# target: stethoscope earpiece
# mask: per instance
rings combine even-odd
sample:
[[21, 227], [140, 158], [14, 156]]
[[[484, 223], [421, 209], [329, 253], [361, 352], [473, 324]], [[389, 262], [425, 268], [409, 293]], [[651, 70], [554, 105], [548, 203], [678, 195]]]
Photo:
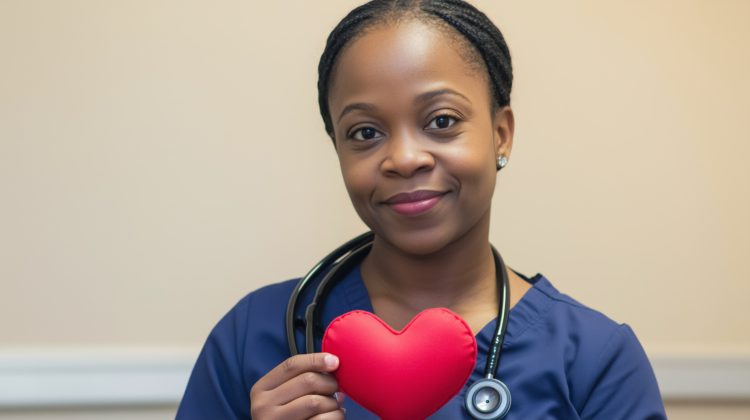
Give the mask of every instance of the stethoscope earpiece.
[[471, 385], [465, 395], [465, 407], [472, 417], [478, 420], [491, 420], [502, 419], [507, 413], [510, 407], [511, 401], [510, 393], [506, 385], [498, 380], [490, 378], [486, 378], [478, 381]]

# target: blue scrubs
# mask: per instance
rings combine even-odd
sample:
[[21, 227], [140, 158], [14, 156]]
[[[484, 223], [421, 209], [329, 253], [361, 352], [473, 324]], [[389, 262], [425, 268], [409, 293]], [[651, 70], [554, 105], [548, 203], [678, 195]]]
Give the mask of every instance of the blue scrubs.
[[[653, 420], [666, 418], [655, 376], [645, 353], [630, 327], [618, 324], [557, 291], [545, 277], [538, 275], [528, 280], [533, 286], [511, 310], [497, 376], [511, 391], [512, 403], [506, 419], [556, 419]], [[222, 319], [210, 334], [194, 368], [177, 415], [177, 420], [251, 419], [249, 393], [254, 383], [290, 356], [285, 331], [285, 312], [290, 294], [298, 281], [294, 280], [265, 287], [247, 295]], [[358, 266], [332, 290], [323, 314], [325, 326], [341, 314], [354, 310], [374, 311]], [[478, 356], [475, 370], [463, 391], [429, 419], [472, 419], [464, 407], [464, 395], [468, 386], [482, 377], [496, 321], [492, 320], [477, 334]], [[349, 419], [378, 419], [374, 415], [347, 398], [344, 406]], [[312, 299], [314, 285], [299, 305], [298, 318]], [[299, 349], [303, 351], [304, 337], [300, 331], [297, 337]]]

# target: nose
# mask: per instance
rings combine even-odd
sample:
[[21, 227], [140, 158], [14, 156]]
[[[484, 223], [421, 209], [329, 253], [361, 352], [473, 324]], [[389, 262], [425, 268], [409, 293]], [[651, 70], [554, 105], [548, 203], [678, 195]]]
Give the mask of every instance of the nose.
[[434, 156], [427, 150], [417, 136], [406, 133], [400, 133], [391, 136], [384, 149], [386, 155], [381, 166], [381, 172], [387, 176], [400, 176], [408, 179], [418, 173], [428, 171], [434, 168], [435, 164]]

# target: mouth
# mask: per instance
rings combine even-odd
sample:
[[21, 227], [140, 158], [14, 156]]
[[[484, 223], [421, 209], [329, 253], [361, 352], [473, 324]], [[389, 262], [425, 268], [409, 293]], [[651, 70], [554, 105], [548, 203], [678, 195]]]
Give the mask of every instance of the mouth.
[[434, 207], [445, 194], [445, 192], [426, 190], [420, 190], [413, 192], [396, 194], [384, 202], [389, 205], [393, 210], [400, 214], [409, 216], [423, 213]]

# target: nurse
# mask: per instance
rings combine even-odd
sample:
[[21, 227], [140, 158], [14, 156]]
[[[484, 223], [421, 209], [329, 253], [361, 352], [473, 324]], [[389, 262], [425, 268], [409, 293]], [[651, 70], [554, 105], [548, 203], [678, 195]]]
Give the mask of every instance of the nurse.
[[[325, 325], [339, 315], [357, 309], [373, 312], [395, 330], [400, 330], [424, 309], [445, 307], [462, 317], [475, 335], [478, 348], [477, 366], [466, 387], [482, 378], [499, 307], [494, 259], [489, 241], [490, 211], [498, 171], [508, 164], [513, 144], [514, 116], [509, 104], [513, 77], [509, 51], [499, 30], [485, 15], [461, 0], [375, 0], [353, 10], [331, 33], [319, 65], [319, 102], [323, 121], [338, 156], [345, 184], [356, 212], [375, 235], [370, 254], [331, 291], [322, 316]], [[542, 274], [528, 278], [508, 269], [511, 309], [497, 377], [507, 385], [514, 399], [505, 419], [666, 419], [651, 365], [632, 330], [558, 292]], [[291, 356], [284, 328], [286, 306], [296, 280], [264, 287], [243, 298], [214, 328], [200, 354], [178, 412], [177, 419], [333, 420], [377, 418], [354, 402], [344, 398], [330, 372], [338, 368], [337, 355], [318, 353]], [[472, 419], [464, 406], [464, 390], [430, 418], [437, 419]], [[298, 319], [314, 294], [313, 290], [300, 298]], [[296, 342], [305, 343], [301, 331]]]

